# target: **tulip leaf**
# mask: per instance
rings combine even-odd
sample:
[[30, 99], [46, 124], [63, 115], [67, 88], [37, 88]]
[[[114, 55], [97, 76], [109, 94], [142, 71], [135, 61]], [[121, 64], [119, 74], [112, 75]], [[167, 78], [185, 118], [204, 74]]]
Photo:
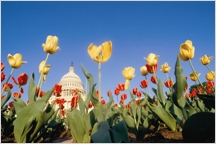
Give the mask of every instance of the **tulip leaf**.
[[161, 106], [157, 106], [153, 104], [151, 104], [149, 103], [148, 105], [152, 112], [154, 112], [167, 126], [173, 131], [177, 130], [176, 129], [176, 121], [174, 117], [167, 111], [162, 107]]
[[137, 109], [137, 123], [136, 127], [138, 130], [139, 126], [142, 112], [142, 109], [140, 105], [139, 105]]
[[130, 142], [128, 134], [128, 131], [125, 123], [123, 120], [121, 121], [117, 124], [110, 128], [110, 134], [112, 141], [112, 143], [118, 143], [124, 141], [122, 142], [128, 143]]
[[11, 95], [11, 91], [8, 85], [6, 85], [7, 87], [7, 96], [5, 96], [5, 97], [1, 99], [1, 108], [3, 108], [3, 107], [8, 100], [10, 99]]
[[161, 79], [159, 79], [159, 82], [157, 84], [157, 95], [161, 104], [162, 104], [164, 108], [166, 101], [166, 100], [163, 90], [163, 84]]
[[142, 126], [138, 131], [136, 136], [136, 140], [138, 141], [142, 141], [144, 137], [144, 136], [148, 131], [151, 125], [151, 121], [147, 118], [145, 118], [145, 119]]
[[103, 111], [103, 107], [101, 103], [97, 103], [94, 107], [93, 111], [96, 119], [98, 123], [99, 122], [106, 120], [105, 119], [104, 112]]
[[133, 94], [133, 92], [132, 94], [130, 90], [130, 94], [131, 100], [135, 100], [135, 98]]
[[215, 108], [215, 97], [210, 95], [198, 94], [196, 95], [202, 100], [203, 100], [204, 103], [207, 108], [212, 109], [210, 108]]
[[82, 114], [83, 114], [87, 113], [85, 111], [84, 102], [80, 94], [79, 95], [79, 100], [78, 101], [79, 105], [79, 109]]
[[109, 125], [107, 121], [101, 121], [99, 124], [98, 131], [96, 132], [92, 135], [91, 134], [91, 139], [93, 143], [112, 143], [111, 138], [109, 132]]
[[176, 83], [173, 85], [174, 91], [172, 98], [174, 103], [175, 104], [179, 107], [184, 108], [182, 107], [181, 106], [180, 104], [179, 106], [179, 101], [178, 101], [182, 96], [183, 98], [183, 93], [187, 84], [185, 76], [183, 74], [183, 70], [180, 63], [180, 59], [178, 55], [177, 57], [177, 60], [175, 66], [175, 71]]
[[91, 135], [92, 135], [98, 131], [99, 127], [99, 123], [97, 122], [96, 122], [93, 127], [92, 130]]
[[135, 121], [135, 125], [136, 123], [136, 102], [134, 98], [132, 101], [131, 99], [130, 105], [130, 109], [132, 114]]
[[29, 104], [33, 103], [36, 99], [36, 95], [35, 97], [36, 93], [36, 89], [37, 90], [36, 86], [34, 82], [34, 73], [32, 73], [32, 78], [31, 76], [30, 81], [28, 89], [28, 96]]
[[128, 115], [123, 113], [123, 115], [122, 116], [127, 126], [132, 130], [135, 135], [137, 132], [136, 126], [134, 120], [131, 116]]
[[13, 102], [15, 102], [13, 104], [17, 115], [24, 107], [28, 106], [26, 104], [22, 99], [18, 98], [13, 98]]

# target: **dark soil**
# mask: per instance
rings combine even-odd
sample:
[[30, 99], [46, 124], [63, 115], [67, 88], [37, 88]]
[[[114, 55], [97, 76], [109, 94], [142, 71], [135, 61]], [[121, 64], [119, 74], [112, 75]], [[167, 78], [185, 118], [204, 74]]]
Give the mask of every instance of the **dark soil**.
[[[130, 140], [131, 143], [167, 143], [182, 143], [184, 142], [182, 136], [181, 132], [173, 132], [168, 129], [169, 128], [163, 128], [163, 127], [159, 130], [157, 131], [153, 128], [155, 127], [151, 127], [149, 131], [144, 137], [143, 141], [137, 141], [135, 140], [135, 136], [134, 134], [130, 132], [128, 133]], [[72, 139], [72, 138], [71, 134], [69, 130], [66, 130], [59, 133], [51, 138], [47, 138], [47, 139], [43, 141], [39, 141], [39, 142], [48, 143], [60, 143], [64, 140], [71, 140], [70, 142], [74, 142], [70, 139]], [[14, 143], [15, 141], [13, 134], [12, 133], [9, 137], [1, 136], [1, 143]]]

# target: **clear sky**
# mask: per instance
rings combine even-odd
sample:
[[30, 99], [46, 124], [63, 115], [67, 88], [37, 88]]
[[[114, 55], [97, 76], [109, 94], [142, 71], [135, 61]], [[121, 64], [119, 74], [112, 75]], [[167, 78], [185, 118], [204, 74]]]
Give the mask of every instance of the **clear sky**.
[[[199, 58], [206, 54], [209, 56], [215, 56], [215, 2], [152, 2], [74, 2], [70, 1], [66, 2], [11, 2], [1, 1], [1, 60], [5, 65], [4, 73], [8, 76], [11, 70], [7, 60], [7, 54], [21, 53], [23, 56], [23, 60], [29, 62], [14, 71], [13, 75], [16, 77], [23, 72], [27, 73], [30, 76], [34, 71], [35, 75], [35, 83], [37, 84], [39, 77], [38, 67], [40, 62], [45, 59], [46, 55], [41, 45], [45, 42], [48, 35], [58, 36], [60, 50], [54, 54], [50, 55], [47, 63], [52, 66], [47, 77], [47, 82], [43, 84], [42, 90], [46, 91], [52, 88], [55, 83], [58, 83], [64, 74], [68, 73], [71, 62], [74, 61], [75, 72], [81, 79], [84, 85], [86, 80], [81, 68], [81, 63], [94, 76], [96, 84], [98, 80], [97, 70], [98, 64], [91, 59], [87, 52], [88, 46], [92, 43], [99, 45], [106, 41], [112, 41], [113, 49], [111, 58], [106, 62], [102, 64], [102, 74], [101, 85], [102, 95], [107, 102], [108, 100], [106, 93], [109, 89], [113, 92], [118, 83], [124, 83], [125, 79], [122, 75], [122, 70], [126, 67], [130, 66], [135, 68], [135, 77], [131, 81], [130, 89], [137, 87], [140, 91], [139, 82], [145, 78], [140, 75], [140, 67], [147, 63], [143, 58], [148, 56], [149, 53], [154, 53], [160, 56], [158, 63], [159, 67], [167, 61], [172, 70], [167, 74], [175, 80], [174, 73], [174, 68], [180, 45], [188, 39], [192, 41], [195, 48], [195, 56], [192, 60], [195, 70], [201, 73], [200, 80], [205, 81], [205, 76], [208, 71], [208, 69], [200, 63]], [[189, 75], [192, 71], [189, 62], [185, 62], [181, 60], [184, 75], [189, 77]], [[166, 75], [158, 70], [156, 74], [163, 82], [166, 80]], [[25, 93], [22, 97], [23, 101], [27, 101], [28, 83], [25, 87]], [[215, 57], [208, 66], [215, 71]], [[18, 91], [17, 85], [14, 85], [13, 92]], [[188, 85], [195, 84], [189, 78]], [[150, 87], [156, 87], [150, 81]], [[163, 91], [169, 91], [165, 87]], [[152, 75], [148, 75], [148, 80]], [[153, 96], [152, 90], [150, 95]], [[11, 79], [9, 82], [13, 83]], [[129, 94], [127, 90], [125, 93]]]

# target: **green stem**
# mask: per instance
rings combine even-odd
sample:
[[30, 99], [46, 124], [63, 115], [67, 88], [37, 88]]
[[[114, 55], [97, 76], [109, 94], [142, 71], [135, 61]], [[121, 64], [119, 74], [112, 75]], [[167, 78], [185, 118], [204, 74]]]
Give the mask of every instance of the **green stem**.
[[98, 98], [100, 103], [101, 99], [101, 62], [98, 62], [98, 93], [99, 97]]
[[88, 84], [87, 77], [86, 80], [86, 98], [87, 96]]
[[41, 89], [42, 82], [43, 80], [42, 76], [43, 78], [43, 72], [46, 65], [47, 59], [48, 61], [49, 53], [47, 53], [44, 66], [43, 65], [42, 74], [41, 72], [39, 80], [37, 86], [39, 89], [40, 87], [40, 90], [38, 94], [39, 97]]
[[192, 64], [191, 58], [190, 60], [189, 58], [189, 62], [192, 69], [194, 73], [197, 78], [198, 81], [202, 87], [208, 94], [213, 95], [207, 91], [204, 87], [199, 78]]
[[208, 65], [205, 66], [208, 68], [208, 69], [212, 74], [215, 79], [215, 75], [214, 74], [210, 69]]
[[[12, 69], [9, 76], [6, 81], [7, 84], [9, 80], [12, 75], [12, 74], [14, 70], [14, 68], [12, 68]], [[5, 88], [6, 84], [5, 84], [1, 92], [1, 96], [2, 95]]]
[[[148, 86], [147, 84], [148, 94], [150, 97], [150, 90]], [[145, 76], [145, 78], [148, 82], [147, 77], [147, 76]]]
[[170, 87], [169, 79], [171, 81], [168, 76], [168, 73], [166, 73], [166, 77], [168, 82], [168, 85], [170, 92], [172, 91]]

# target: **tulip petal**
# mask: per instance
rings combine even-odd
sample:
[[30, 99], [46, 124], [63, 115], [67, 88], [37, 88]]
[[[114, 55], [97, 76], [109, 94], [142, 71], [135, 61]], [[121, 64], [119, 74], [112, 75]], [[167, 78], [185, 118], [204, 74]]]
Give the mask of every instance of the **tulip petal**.
[[16, 61], [12, 55], [10, 54], [8, 54], [8, 61], [11, 67], [12, 67], [16, 65]]
[[190, 47], [192, 47], [192, 41], [190, 40], [186, 40], [185, 43], [186, 44]]
[[110, 41], [108, 42], [104, 42], [102, 45], [102, 61], [100, 62], [105, 62], [111, 57], [112, 51], [112, 42]]
[[93, 45], [93, 43], [91, 43], [88, 48], [88, 54], [90, 55], [91, 59], [93, 59], [94, 61], [94, 56], [97, 46]]

